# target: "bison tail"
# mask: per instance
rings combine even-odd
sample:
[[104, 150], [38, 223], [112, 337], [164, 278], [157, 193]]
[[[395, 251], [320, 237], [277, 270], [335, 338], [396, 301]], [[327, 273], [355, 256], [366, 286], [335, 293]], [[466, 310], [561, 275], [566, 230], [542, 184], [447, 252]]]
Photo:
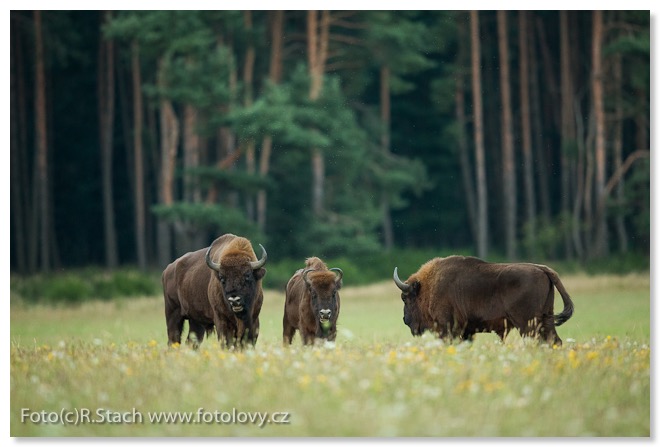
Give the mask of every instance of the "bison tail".
[[570, 319], [573, 313], [574, 309], [573, 303], [569, 299], [569, 302], [564, 301], [564, 307], [563, 311], [559, 314], [554, 316], [555, 326], [560, 326], [569, 319]]
[[560, 326], [573, 316], [574, 309], [574, 305], [570, 297], [558, 275], [554, 270], [546, 266], [535, 264], [539, 268], [544, 271], [561, 295], [564, 307], [561, 313], [554, 316], [555, 326]]

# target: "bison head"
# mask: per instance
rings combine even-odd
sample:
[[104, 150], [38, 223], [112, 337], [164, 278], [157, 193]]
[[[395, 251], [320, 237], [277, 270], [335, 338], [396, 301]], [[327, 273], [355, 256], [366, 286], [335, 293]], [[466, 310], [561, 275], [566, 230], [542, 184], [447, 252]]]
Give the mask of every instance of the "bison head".
[[206, 263], [210, 269], [214, 271], [217, 278], [221, 285], [226, 302], [234, 313], [239, 317], [248, 317], [248, 310], [252, 310], [252, 306], [258, 287], [258, 281], [264, 277], [266, 270], [263, 266], [266, 262], [267, 258], [267, 252], [260, 243], [262, 254], [261, 259], [252, 262], [247, 255], [243, 252], [228, 253], [217, 263], [211, 259], [211, 247], [207, 250], [206, 257]]
[[343, 271], [338, 268], [332, 268], [327, 271], [321, 271], [313, 269], [308, 269], [304, 270], [302, 275], [311, 297], [311, 305], [313, 314], [324, 333], [336, 322], [339, 310], [338, 307], [338, 291], [341, 287], [342, 283]]
[[401, 298], [404, 303], [404, 314], [403, 321], [410, 329], [413, 336], [420, 336], [427, 329], [429, 329], [425, 324], [423, 319], [418, 297], [420, 288], [420, 283], [418, 280], [409, 278], [408, 282], [401, 281], [398, 275], [398, 268], [395, 266], [393, 277], [395, 283], [401, 291]]

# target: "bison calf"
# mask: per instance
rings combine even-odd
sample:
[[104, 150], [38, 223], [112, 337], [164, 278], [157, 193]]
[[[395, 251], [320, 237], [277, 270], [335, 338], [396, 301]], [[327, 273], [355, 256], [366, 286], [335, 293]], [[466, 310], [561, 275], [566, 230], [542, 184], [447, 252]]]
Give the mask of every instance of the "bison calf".
[[[543, 265], [520, 263], [503, 264], [486, 262], [474, 257], [450, 256], [445, 258], [435, 258], [427, 262], [404, 282], [399, 279], [396, 266], [393, 277], [404, 303], [404, 322], [415, 336], [420, 335], [426, 330], [432, 330], [442, 337], [458, 338], [471, 340], [476, 332], [496, 332], [503, 341], [508, 332], [516, 327], [523, 336], [534, 336], [551, 344], [562, 345], [555, 328], [571, 318], [574, 308], [573, 303], [555, 271]], [[560, 292], [565, 308], [559, 315], [553, 315], [554, 297], [554, 286]]]
[[187, 341], [196, 348], [206, 334], [215, 328], [219, 339], [226, 346], [243, 346], [245, 342], [255, 345], [259, 330], [259, 315], [263, 300], [261, 281], [266, 272], [264, 265], [268, 256], [262, 245], [262, 257], [258, 261], [249, 240], [230, 234], [226, 234], [216, 239], [209, 247], [185, 254], [167, 266], [162, 276], [168, 337], [168, 344], [180, 343], [184, 321], [188, 319], [190, 328]]
[[295, 331], [299, 331], [304, 344], [313, 344], [317, 338], [334, 341], [336, 337], [336, 325], [340, 307], [340, 299], [338, 291], [341, 287], [343, 273], [341, 269], [337, 268], [328, 269], [324, 262], [315, 256], [306, 260], [306, 267], [297, 271], [287, 283], [283, 323], [283, 339], [285, 344], [291, 344]]

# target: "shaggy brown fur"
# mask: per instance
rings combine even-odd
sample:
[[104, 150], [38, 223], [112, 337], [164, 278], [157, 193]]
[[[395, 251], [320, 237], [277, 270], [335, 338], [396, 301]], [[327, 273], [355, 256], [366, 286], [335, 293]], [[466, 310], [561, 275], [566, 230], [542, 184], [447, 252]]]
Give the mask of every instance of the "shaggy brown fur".
[[[322, 260], [316, 257], [306, 259], [305, 268], [296, 271], [286, 286], [286, 296], [283, 323], [283, 342], [290, 345], [297, 329], [300, 333], [304, 344], [313, 344], [317, 338], [334, 341], [336, 337], [336, 326], [340, 308], [340, 299], [338, 291], [342, 285], [341, 276], [329, 269]], [[303, 274], [307, 271], [306, 282]]]
[[[205, 333], [210, 333], [215, 327], [218, 337], [226, 346], [243, 345], [246, 341], [252, 344], [256, 343], [259, 330], [259, 315], [263, 300], [261, 280], [267, 271], [263, 268], [253, 270], [248, 263], [257, 259], [251, 244], [247, 239], [229, 233], [216, 239], [211, 245], [211, 259], [222, 264], [218, 273], [206, 265], [206, 248], [185, 254], [167, 266], [162, 275], [168, 336], [168, 344], [180, 343], [184, 319], [188, 320], [190, 327], [187, 342], [196, 347], [202, 342]], [[235, 296], [241, 297], [242, 312], [233, 311], [227, 299]]]
[[[426, 330], [432, 330], [442, 337], [470, 339], [478, 332], [495, 332], [504, 340], [507, 333], [515, 327], [524, 336], [537, 336], [550, 344], [562, 345], [555, 328], [569, 319], [573, 312], [573, 303], [555, 271], [546, 266], [536, 264], [518, 263], [503, 264], [489, 263], [473, 257], [450, 256], [446, 258], [435, 258], [422, 265], [418, 271], [410, 276], [405, 283], [410, 286], [408, 291], [402, 290], [401, 296], [404, 302], [404, 321], [410, 328], [413, 335], [420, 335]], [[564, 303], [564, 309], [560, 315], [553, 315], [554, 297], [554, 286], [560, 293]]]

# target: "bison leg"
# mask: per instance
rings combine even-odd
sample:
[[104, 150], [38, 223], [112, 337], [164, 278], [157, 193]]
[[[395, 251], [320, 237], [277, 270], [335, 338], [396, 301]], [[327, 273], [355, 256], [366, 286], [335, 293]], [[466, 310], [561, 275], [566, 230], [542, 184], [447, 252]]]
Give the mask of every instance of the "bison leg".
[[258, 338], [259, 330], [259, 322], [258, 318], [255, 320], [249, 320], [244, 322], [245, 327], [244, 332], [241, 338], [241, 344], [242, 346], [246, 344], [246, 342], [255, 347]]
[[251, 337], [250, 340], [253, 346], [256, 345], [257, 340], [259, 335], [260, 328], [260, 324], [258, 316], [254, 321], [252, 327]]
[[184, 319], [182, 316], [179, 308], [177, 308], [166, 306], [166, 320], [168, 336], [168, 345], [176, 344], [180, 344], [183, 327]]
[[462, 331], [462, 332], [459, 337], [461, 340], [470, 342], [474, 341], [474, 337], [476, 333], [476, 329], [474, 327], [468, 326]]
[[232, 348], [236, 346], [237, 338], [235, 330], [227, 325], [224, 328], [222, 332], [222, 336], [219, 332], [218, 337], [222, 343], [225, 348]]
[[301, 332], [301, 335], [303, 340], [303, 344], [306, 345], [313, 345], [315, 340], [315, 337], [313, 333], [310, 334]]
[[285, 315], [283, 321], [283, 343], [286, 345], [291, 345], [292, 343], [293, 338], [295, 334], [296, 328], [290, 324], [288, 320], [287, 315]]
[[235, 346], [235, 329], [229, 323], [222, 319], [216, 316], [214, 319], [218, 340], [224, 348], [229, 348]]
[[331, 330], [327, 337], [327, 340], [331, 342], [334, 342], [336, 339], [337, 332], [335, 327], [335, 329]]
[[490, 327], [490, 331], [498, 335], [502, 341], [504, 343], [512, 325], [505, 317], [504, 319], [494, 322]]
[[187, 339], [187, 344], [191, 346], [193, 349], [197, 349], [202, 342], [206, 331], [206, 327], [201, 323], [197, 321], [191, 319], [189, 322], [189, 333]]

